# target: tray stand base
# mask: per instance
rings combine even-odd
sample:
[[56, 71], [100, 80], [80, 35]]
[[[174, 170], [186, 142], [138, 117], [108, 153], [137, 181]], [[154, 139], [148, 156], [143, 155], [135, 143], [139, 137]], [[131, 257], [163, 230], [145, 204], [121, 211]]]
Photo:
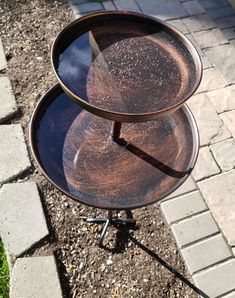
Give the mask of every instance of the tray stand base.
[[103, 218], [82, 218], [84, 221], [89, 223], [96, 224], [104, 224], [103, 229], [100, 235], [98, 242], [99, 247], [104, 247], [103, 244], [104, 238], [110, 225], [118, 225], [122, 224], [127, 225], [136, 226], [136, 222], [133, 218], [132, 212], [129, 210], [125, 210], [127, 217], [125, 218], [121, 218], [114, 216], [113, 215], [113, 211], [108, 211], [108, 216]]

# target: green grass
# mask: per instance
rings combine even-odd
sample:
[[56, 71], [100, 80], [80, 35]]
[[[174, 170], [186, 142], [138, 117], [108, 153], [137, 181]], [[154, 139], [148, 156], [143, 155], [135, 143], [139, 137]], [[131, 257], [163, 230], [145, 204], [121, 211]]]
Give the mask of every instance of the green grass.
[[9, 298], [9, 270], [7, 260], [5, 253], [3, 244], [0, 238], [0, 298]]

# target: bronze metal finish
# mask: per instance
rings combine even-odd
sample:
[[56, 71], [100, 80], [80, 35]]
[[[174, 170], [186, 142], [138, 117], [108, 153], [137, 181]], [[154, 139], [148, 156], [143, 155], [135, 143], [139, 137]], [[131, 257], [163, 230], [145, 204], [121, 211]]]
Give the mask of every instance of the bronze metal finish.
[[113, 122], [112, 127], [111, 135], [113, 140], [116, 141], [119, 139], [121, 131], [121, 122]]
[[91, 206], [112, 210], [123, 210], [141, 207], [159, 201], [179, 187], [186, 179], [194, 166], [197, 157], [199, 144], [198, 131], [193, 116], [185, 104], [175, 112], [155, 120], [143, 123], [122, 123], [121, 137], [113, 141], [110, 135], [112, 128], [112, 121], [100, 118], [85, 111], [72, 101], [68, 97], [57, 84], [42, 97], [33, 114], [30, 126], [30, 143], [36, 161], [49, 181], [70, 197], [84, 204]]
[[141, 122], [155, 119], [179, 108], [196, 90], [200, 82], [202, 74], [202, 67], [200, 57], [191, 42], [181, 33], [173, 27], [166, 23], [154, 18], [131, 12], [112, 11], [114, 12], [100, 12], [85, 16], [72, 22], [59, 33], [52, 47], [52, 67], [62, 88], [75, 102], [88, 111], [98, 116], [120, 122]]
[[[59, 83], [52, 88], [41, 98], [34, 111], [30, 125], [30, 143], [34, 157], [45, 176], [54, 186], [73, 199], [87, 205], [108, 210], [108, 218], [88, 218], [87, 222], [105, 224], [98, 244], [102, 247], [104, 237], [110, 224], [135, 224], [130, 210], [151, 204], [162, 199], [178, 188], [187, 178], [195, 165], [199, 148], [198, 130], [192, 114], [185, 102], [198, 88], [202, 75], [202, 65], [199, 55], [189, 40], [175, 28], [164, 22], [154, 18], [131, 12], [112, 11], [95, 13], [78, 19], [66, 26], [58, 35], [53, 45], [51, 55], [52, 66]], [[125, 210], [128, 217], [121, 219], [113, 216], [112, 210]]]

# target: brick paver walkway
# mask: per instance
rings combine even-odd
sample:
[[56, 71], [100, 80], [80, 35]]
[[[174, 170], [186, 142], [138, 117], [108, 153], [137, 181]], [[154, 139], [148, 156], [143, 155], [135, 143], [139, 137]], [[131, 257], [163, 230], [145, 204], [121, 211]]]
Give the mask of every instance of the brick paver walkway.
[[193, 112], [199, 128], [201, 142], [201, 146], [197, 164], [190, 178], [183, 186], [161, 203], [162, 211], [171, 227], [178, 246], [196, 285], [204, 291], [210, 297], [235, 297], [235, 260], [234, 256], [235, 240], [235, 128], [235, 12], [226, 0], [121, 0], [105, 1], [101, 3], [82, 0], [70, 0], [70, 4], [76, 18], [90, 12], [104, 10], [129, 10], [154, 16], [166, 21], [177, 28], [189, 38], [197, 49], [202, 59], [204, 71], [202, 82], [197, 92], [187, 103]]

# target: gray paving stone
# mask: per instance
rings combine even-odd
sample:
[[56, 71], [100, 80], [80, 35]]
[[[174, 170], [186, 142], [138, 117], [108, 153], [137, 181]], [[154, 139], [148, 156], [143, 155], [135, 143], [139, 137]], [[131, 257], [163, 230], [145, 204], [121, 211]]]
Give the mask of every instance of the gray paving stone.
[[207, 203], [215, 219], [222, 231], [231, 246], [235, 246], [235, 212], [234, 214], [235, 206], [234, 194], [235, 192], [235, 170], [217, 175], [212, 177], [206, 180], [199, 182], [198, 184], [203, 196]]
[[228, 41], [230, 42], [230, 43], [233, 47], [234, 49], [235, 47], [235, 39], [233, 40]]
[[235, 298], [235, 291], [227, 295], [223, 296], [223, 298]]
[[63, 298], [60, 284], [56, 265], [55, 260], [53, 256], [45, 256], [43, 257], [33, 257], [23, 258], [17, 259], [12, 272], [11, 282], [10, 297], [13, 298], [27, 298], [31, 297], [40, 298]]
[[195, 166], [192, 172], [192, 175], [193, 177], [196, 181], [201, 180], [216, 174], [220, 173], [220, 170], [215, 161], [210, 151], [209, 147], [204, 147], [199, 149], [199, 155]]
[[232, 248], [232, 250], [235, 257], [235, 247]]
[[184, 259], [187, 267], [190, 273], [192, 274], [198, 271], [215, 264], [228, 258], [232, 256], [232, 254], [227, 245], [221, 234], [214, 236], [193, 245], [181, 250]]
[[235, 291], [233, 291], [233, 292], [227, 295], [223, 296], [223, 298], [235, 298]]
[[235, 15], [235, 11], [233, 10], [231, 6], [225, 6], [227, 7], [218, 8], [213, 10], [209, 10], [208, 13], [208, 14], [211, 18], [215, 20], [217, 19]]
[[0, 165], [1, 163], [0, 172], [0, 187], [4, 183], [9, 181], [26, 170], [31, 166], [27, 151], [23, 133], [22, 129], [20, 124], [12, 124], [10, 125], [0, 125], [0, 140], [1, 138], [0, 147]]
[[36, 243], [48, 235], [48, 230], [38, 191], [35, 183], [31, 182], [27, 182], [23, 183], [5, 184], [0, 190], [0, 233], [9, 254], [16, 257], [20, 255]]
[[113, 2], [118, 10], [124, 10], [138, 12], [140, 13], [141, 11], [137, 4], [136, 4], [135, 0], [124, 0], [126, 1], [120, 0], [113, 0]]
[[166, 21], [180, 31], [184, 34], [188, 34], [189, 32], [189, 31], [186, 27], [182, 20], [179, 19], [173, 20]]
[[228, 41], [225, 37], [220, 29], [216, 28], [213, 29], [208, 31], [203, 31], [192, 33], [193, 36], [198, 45], [203, 49], [206, 48], [228, 43]]
[[198, 53], [200, 56], [201, 57], [205, 56], [205, 54], [199, 46], [192, 35], [193, 34], [186, 34], [186, 36], [192, 43], [196, 49]]
[[1, 37], [0, 40], [0, 71], [6, 68], [7, 68], [7, 62], [5, 57], [5, 53], [4, 52]]
[[17, 111], [17, 107], [14, 95], [13, 94], [10, 81], [7, 77], [0, 77], [0, 108], [1, 106], [0, 113], [0, 123], [3, 122], [10, 117]]
[[183, 21], [186, 26], [189, 30], [190, 32], [194, 32], [206, 30], [211, 29], [216, 27], [216, 25], [212, 19], [207, 15], [195, 15], [197, 16], [192, 16], [188, 18], [184, 18]]
[[193, 278], [195, 282], [195, 284], [211, 298], [213, 298], [226, 293], [231, 290], [235, 289], [235, 259], [232, 259], [219, 265], [208, 269], [207, 270], [200, 273], [194, 275]]
[[235, 85], [234, 85], [223, 88], [213, 91], [207, 93], [207, 95], [210, 100], [214, 106], [217, 112], [220, 113], [225, 112], [230, 110], [235, 109], [235, 99], [234, 101], [235, 95]]
[[225, 36], [228, 40], [235, 39], [235, 28], [229, 28], [227, 29], [223, 29], [222, 31]]
[[113, 3], [112, 1], [105, 1], [102, 3], [105, 9], [105, 10], [109, 11], [114, 10], [116, 10], [116, 8]]
[[97, 11], [102, 11], [103, 9], [103, 5], [102, 7], [101, 3], [95, 2], [92, 2], [88, 3], [84, 3], [76, 5], [73, 5], [72, 3], [71, 7], [75, 15], [82, 13], [87, 13]]
[[231, 135], [227, 128], [217, 113], [215, 109], [205, 94], [199, 94], [190, 98], [187, 103], [192, 111], [195, 117], [199, 130], [200, 138], [200, 142], [201, 146], [215, 143], [226, 139], [230, 137]]
[[194, 15], [206, 13], [206, 11], [204, 7], [196, 0], [192, 0], [194, 1], [188, 1], [183, 3], [183, 5], [186, 10], [191, 16]]
[[184, 220], [171, 226], [174, 236], [176, 239], [177, 244], [180, 248], [184, 246], [192, 243], [199, 240], [216, 233], [219, 231], [217, 226], [214, 220], [209, 211], [203, 213]]
[[179, 220], [181, 220], [187, 217], [200, 212], [204, 211], [208, 209], [204, 201], [199, 192], [200, 191], [195, 191], [175, 198], [164, 202], [161, 205], [161, 209], [166, 219], [169, 224]]
[[70, 4], [75, 5], [86, 3], [92, 2], [89, 0], [69, 0]]
[[[175, 191], [168, 196], [167, 197], [165, 200], [184, 194], [197, 189], [197, 187], [192, 177], [190, 175], [185, 182]], [[164, 201], [163, 199], [161, 202]]]
[[223, 171], [228, 171], [234, 168], [235, 164], [235, 139], [231, 138], [221, 142], [211, 145], [211, 149], [216, 160], [220, 167]]
[[157, 0], [159, 1], [151, 0], [137, 0], [137, 2], [144, 14], [152, 15], [159, 18], [164, 20], [175, 19], [188, 16], [188, 14], [180, 2], [177, 0], [171, 1], [173, 0]]
[[226, 82], [222, 76], [221, 75], [219, 71], [218, 72], [215, 68], [211, 68], [204, 71], [203, 72], [202, 80], [200, 85], [198, 89], [197, 88], [197, 93], [208, 91], [210, 91], [225, 87], [226, 86]]
[[203, 5], [205, 9], [210, 10], [216, 9], [227, 6], [229, 5], [227, 1], [221, 0], [199, 0], [202, 5]]
[[220, 116], [224, 122], [225, 124], [228, 128], [234, 138], [235, 138], [235, 110], [232, 111], [231, 111], [221, 114]]
[[212, 67], [212, 65], [209, 60], [208, 60], [206, 56], [201, 56], [202, 64], [203, 64], [203, 68], [204, 70]]
[[235, 58], [234, 60], [235, 54], [235, 50], [233, 46], [229, 45], [220, 45], [222, 46], [217, 46], [206, 50], [206, 55], [213, 65], [215, 65], [217, 69], [221, 72], [226, 81], [230, 84], [235, 83], [235, 71], [234, 73], [235, 65]]
[[234, 27], [235, 25], [235, 18], [234, 16], [230, 16], [228, 17], [217, 19], [216, 18], [216, 23], [218, 27], [219, 25], [220, 29], [224, 29]]

